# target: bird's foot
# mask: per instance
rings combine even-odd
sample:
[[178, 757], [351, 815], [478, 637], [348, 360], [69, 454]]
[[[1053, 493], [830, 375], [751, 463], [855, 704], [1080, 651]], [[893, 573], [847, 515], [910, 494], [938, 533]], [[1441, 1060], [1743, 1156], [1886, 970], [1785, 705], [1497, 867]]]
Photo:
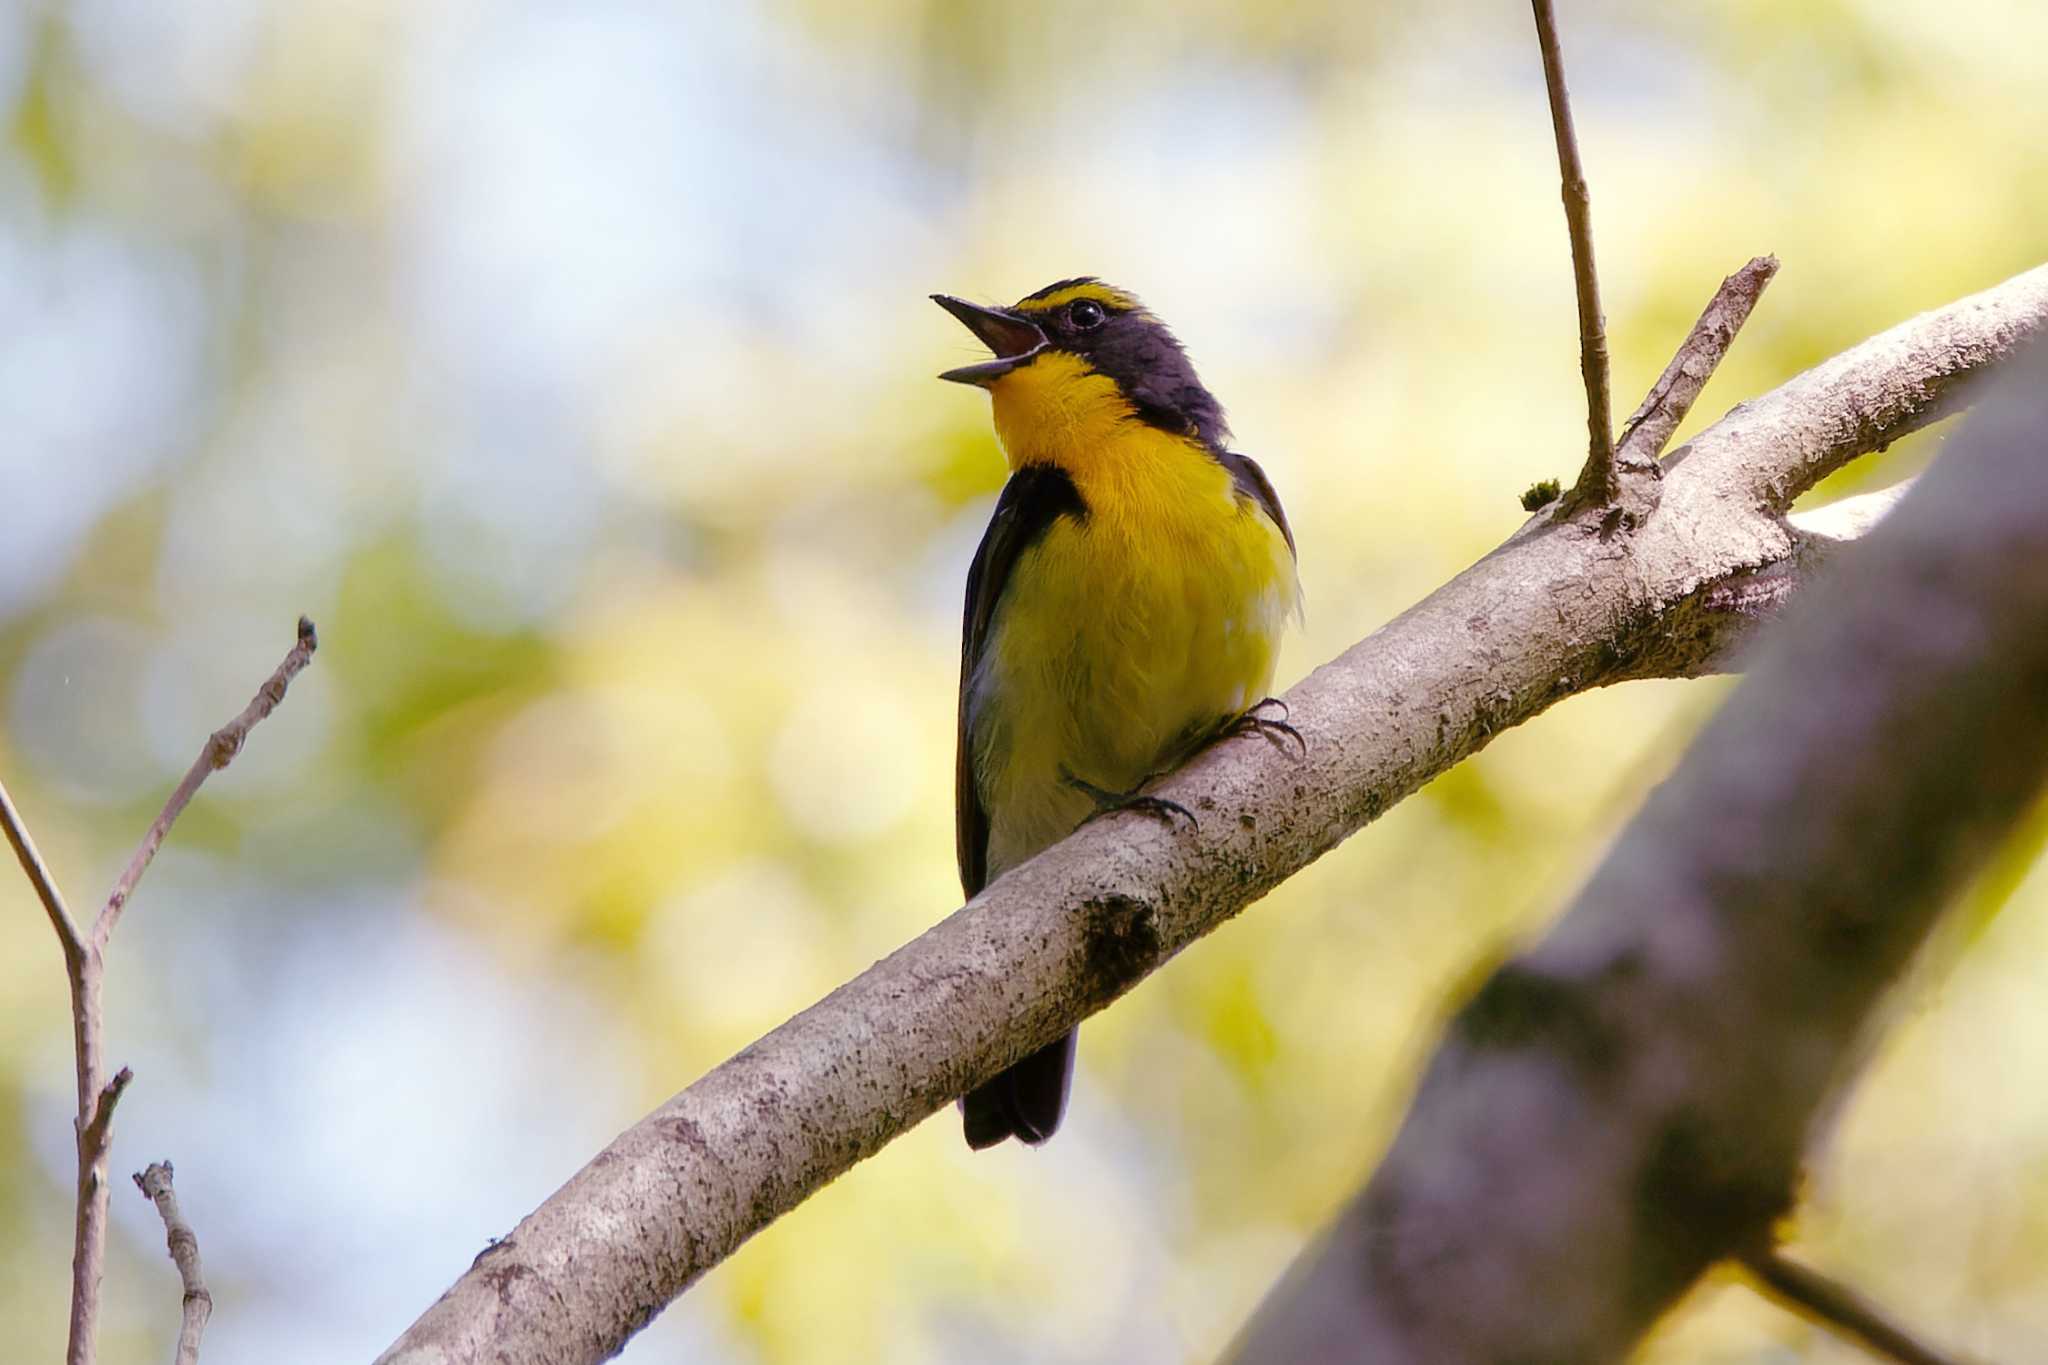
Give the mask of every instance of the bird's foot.
[[1089, 797], [1096, 807], [1080, 824], [1084, 825], [1104, 816], [1125, 811], [1142, 813], [1172, 824], [1174, 820], [1184, 818], [1192, 829], [1200, 828], [1196, 816], [1184, 806], [1168, 799], [1144, 794], [1137, 788], [1126, 792], [1112, 791], [1089, 782], [1063, 769], [1061, 776], [1065, 785]]
[[[1282, 699], [1269, 696], [1256, 703], [1225, 725], [1223, 732], [1225, 737], [1253, 734], [1261, 735], [1276, 746], [1285, 749], [1290, 740], [1301, 759], [1306, 759], [1307, 745], [1302, 733], [1287, 721], [1288, 707]], [[1262, 714], [1269, 709], [1278, 709], [1278, 718]]]

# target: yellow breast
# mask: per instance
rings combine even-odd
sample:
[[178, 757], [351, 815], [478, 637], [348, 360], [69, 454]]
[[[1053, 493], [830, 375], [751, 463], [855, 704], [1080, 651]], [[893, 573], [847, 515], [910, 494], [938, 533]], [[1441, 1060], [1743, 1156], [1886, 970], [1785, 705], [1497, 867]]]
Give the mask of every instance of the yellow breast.
[[1084, 518], [1063, 518], [1018, 559], [997, 609], [986, 649], [970, 686], [969, 711], [977, 781], [991, 821], [989, 859], [991, 876], [1064, 836], [1092, 809], [1088, 800], [1061, 781], [1065, 771], [1109, 790], [1125, 791], [1182, 760], [1223, 722], [1267, 694], [1281, 634], [1300, 597], [1291, 553], [1281, 532], [1198, 443], [1138, 422], [1121, 400], [1067, 376], [1052, 377], [1064, 402], [1051, 422], [1041, 404], [1027, 428], [1018, 422], [1021, 405], [996, 389], [996, 425], [1014, 464], [1048, 458], [1069, 472], [1088, 511]]

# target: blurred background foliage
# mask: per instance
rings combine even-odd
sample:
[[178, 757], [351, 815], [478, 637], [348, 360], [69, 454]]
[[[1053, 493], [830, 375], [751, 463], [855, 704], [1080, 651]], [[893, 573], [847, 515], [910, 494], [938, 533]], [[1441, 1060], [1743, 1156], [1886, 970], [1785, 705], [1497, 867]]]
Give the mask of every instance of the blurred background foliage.
[[[364, 1361], [482, 1248], [643, 1110], [954, 907], [949, 754], [961, 579], [1003, 473], [981, 397], [930, 378], [976, 349], [924, 296], [937, 288], [1000, 301], [1082, 271], [1136, 288], [1178, 327], [1295, 516], [1310, 614], [1281, 668], [1288, 683], [1480, 555], [1516, 525], [1522, 488], [1572, 471], [1584, 440], [1565, 235], [1527, 7], [1148, 0], [1144, 3], [402, 3], [398, 0], [12, 1], [0, 34], [0, 764], [76, 902], [92, 903], [205, 733], [239, 707], [311, 613], [325, 646], [287, 704], [185, 817], [113, 946], [111, 1055], [139, 1073], [116, 1127], [116, 1173], [172, 1155], [217, 1299], [209, 1362]], [[633, 1345], [628, 1361], [1200, 1361], [1218, 1347], [1388, 1137], [1447, 1001], [1551, 915], [1724, 687], [1640, 683], [1567, 703], [1455, 770], [1089, 1025], [1070, 1127], [1048, 1149], [969, 1156], [943, 1114], [757, 1238]], [[1767, 249], [1785, 268], [1702, 407], [1703, 419], [1882, 327], [2036, 264], [2048, 243], [2048, 10], [1999, 0], [1817, 0], [1650, 6], [1591, 0], [1564, 8], [1624, 412], [1725, 273]], [[1795, 1231], [1801, 1246], [1961, 1346], [2014, 1359], [2048, 1338], [2047, 884], [2038, 823], [1899, 1002], [1866, 1082], [1840, 1110]], [[59, 957], [27, 889], [0, 881], [0, 1309], [20, 1360], [57, 1357], [68, 1263], [70, 1063]], [[1721, 1281], [1700, 1289], [1642, 1354], [1646, 1362], [1856, 1359]], [[118, 1179], [104, 1359], [159, 1360], [176, 1327], [175, 1281], [149, 1208]], [[1889, 481], [1928, 456], [1936, 436], [1855, 467], [1845, 483]]]

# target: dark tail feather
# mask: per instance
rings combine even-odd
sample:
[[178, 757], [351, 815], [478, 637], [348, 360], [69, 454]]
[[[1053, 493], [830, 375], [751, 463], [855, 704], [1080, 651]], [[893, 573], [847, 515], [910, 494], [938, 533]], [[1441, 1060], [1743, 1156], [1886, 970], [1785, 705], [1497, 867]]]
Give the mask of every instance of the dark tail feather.
[[1074, 1062], [1077, 1033], [1072, 1032], [1028, 1057], [961, 1099], [966, 1141], [976, 1151], [1014, 1136], [1028, 1144], [1039, 1144], [1054, 1135], [1066, 1106]]

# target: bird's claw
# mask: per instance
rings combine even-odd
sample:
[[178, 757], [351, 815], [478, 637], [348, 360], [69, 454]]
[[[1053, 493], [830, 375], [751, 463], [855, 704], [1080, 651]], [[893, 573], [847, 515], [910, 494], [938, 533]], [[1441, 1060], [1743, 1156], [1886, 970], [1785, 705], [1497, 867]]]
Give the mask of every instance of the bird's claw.
[[1184, 806], [1168, 799], [1149, 795], [1140, 794], [1127, 797], [1111, 805], [1100, 807], [1082, 822], [1086, 823], [1102, 816], [1122, 811], [1132, 811], [1152, 816], [1170, 825], [1178, 818], [1185, 818], [1191, 830], [1199, 830], [1199, 822], [1196, 816]]
[[1062, 779], [1065, 784], [1087, 796], [1095, 803], [1095, 809], [1079, 823], [1085, 825], [1105, 816], [1126, 811], [1145, 814], [1171, 825], [1176, 819], [1185, 818], [1191, 830], [1200, 828], [1198, 818], [1183, 805], [1165, 798], [1144, 794], [1138, 791], [1120, 792], [1108, 790], [1063, 770]]
[[[1229, 737], [1251, 734], [1261, 735], [1277, 747], [1286, 748], [1286, 741], [1291, 740], [1302, 760], [1308, 755], [1305, 737], [1284, 718], [1289, 714], [1287, 704], [1278, 697], [1266, 697], [1250, 707], [1225, 726], [1225, 735]], [[1277, 708], [1280, 714], [1278, 719], [1261, 714], [1266, 708]]]

